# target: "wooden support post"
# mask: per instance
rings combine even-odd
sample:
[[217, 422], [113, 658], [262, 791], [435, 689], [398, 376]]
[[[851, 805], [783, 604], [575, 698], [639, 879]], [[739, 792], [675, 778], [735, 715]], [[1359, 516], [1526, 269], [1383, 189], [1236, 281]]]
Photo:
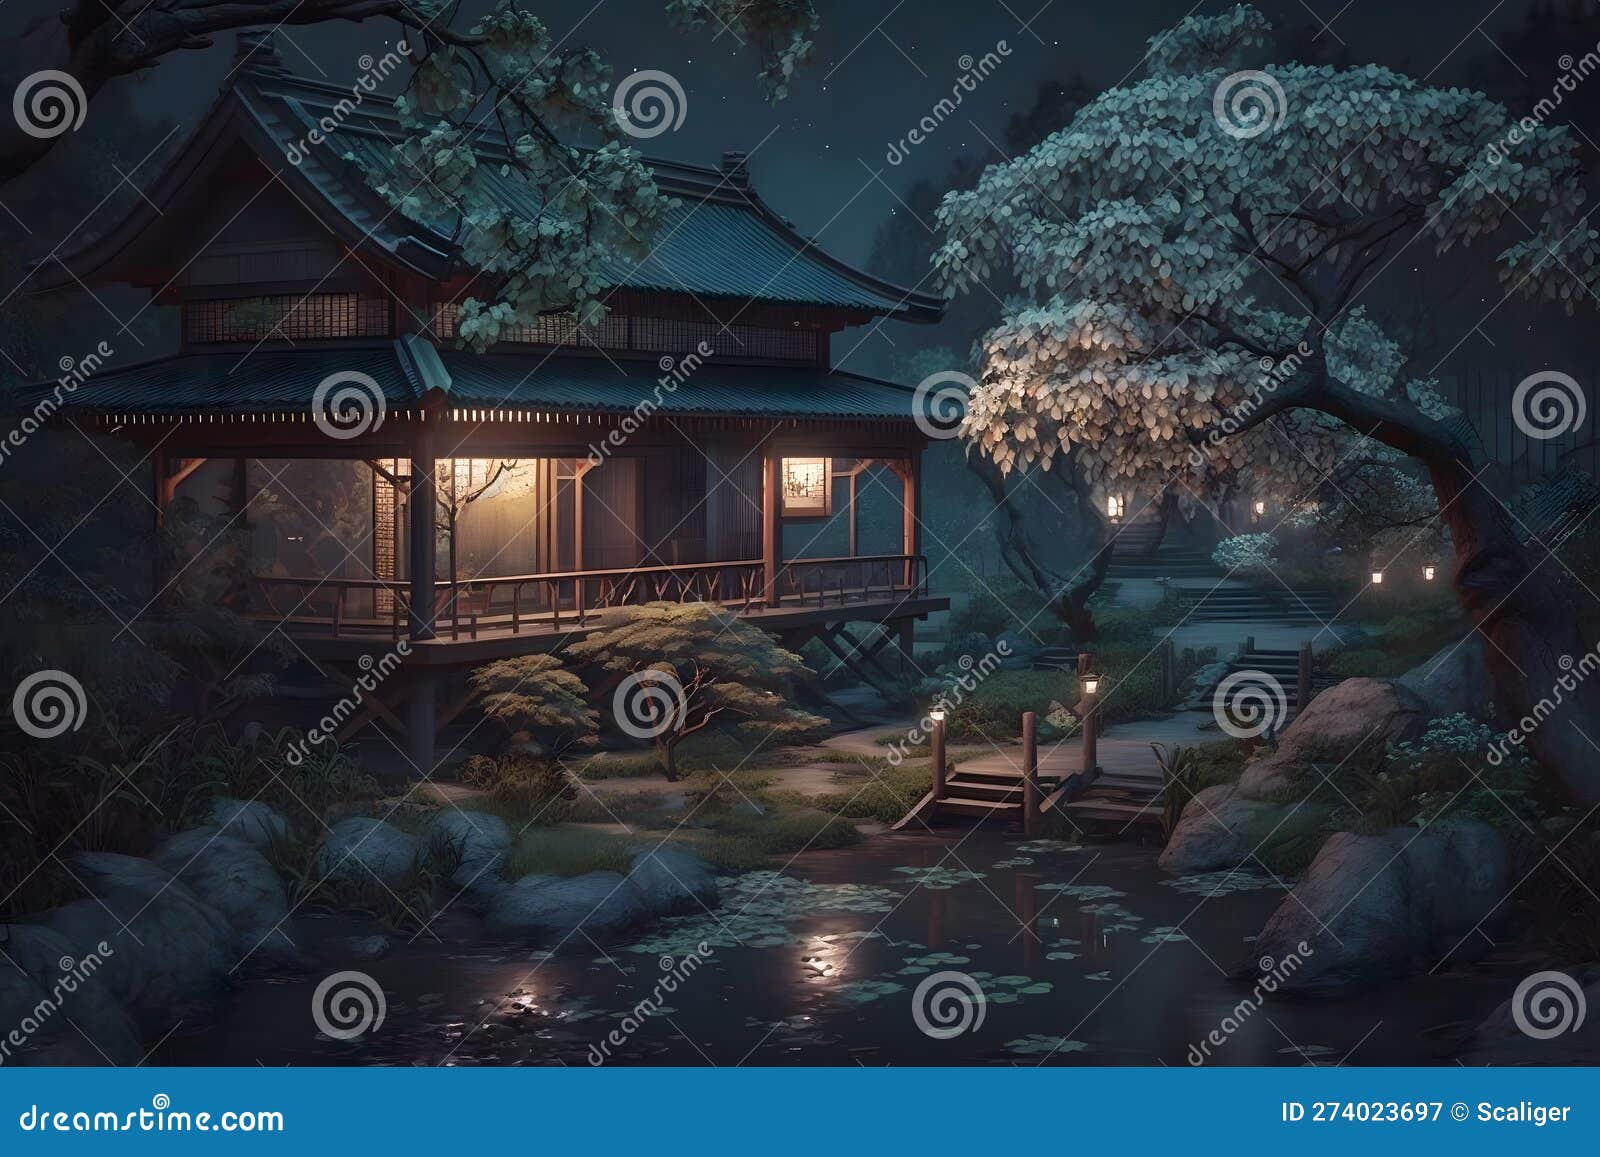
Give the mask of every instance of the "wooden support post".
[[1177, 686], [1175, 644], [1169, 636], [1161, 642], [1160, 651], [1162, 698], [1163, 705], [1168, 705], [1173, 701], [1176, 695]]
[[1247, 635], [1244, 639], [1239, 653], [1240, 657], [1255, 651], [1255, 636], [1251, 635]]
[[915, 619], [907, 618], [899, 621], [896, 628], [897, 646], [901, 656], [902, 674], [910, 676], [917, 671], [914, 654]]
[[1023, 831], [1026, 838], [1033, 838], [1037, 831], [1040, 815], [1040, 797], [1038, 777], [1038, 756], [1036, 732], [1036, 714], [1032, 710], [1022, 713], [1023, 777]]
[[418, 664], [413, 670], [410, 693], [407, 705], [407, 732], [409, 743], [409, 755], [414, 776], [421, 779], [430, 779], [433, 773], [437, 730], [436, 687], [434, 672]]
[[762, 534], [765, 601], [768, 607], [778, 607], [781, 598], [782, 526], [781, 512], [782, 458], [769, 450], [763, 462], [763, 479]]
[[425, 426], [416, 436], [411, 459], [411, 479], [409, 503], [409, 636], [413, 641], [428, 640], [435, 638], [437, 544], [436, 531], [436, 463], [433, 431]]
[[1091, 775], [1098, 770], [1098, 734], [1100, 726], [1099, 705], [1100, 696], [1098, 692], [1084, 696], [1085, 708], [1082, 720], [1082, 770], [1087, 775]]
[[905, 584], [907, 588], [914, 588], [918, 577], [916, 558], [921, 552], [920, 484], [921, 464], [921, 447], [909, 451], [904, 471], [901, 475], [902, 483], [903, 524], [902, 529], [902, 553], [910, 557], [906, 562]]
[[1300, 644], [1298, 659], [1296, 702], [1296, 713], [1304, 711], [1309, 704], [1311, 697], [1312, 671], [1312, 642], [1307, 640]]
[[932, 766], [932, 795], [935, 803], [945, 797], [946, 789], [945, 721], [942, 709], [934, 709], [936, 713], [932, 717], [933, 730], [930, 739]]

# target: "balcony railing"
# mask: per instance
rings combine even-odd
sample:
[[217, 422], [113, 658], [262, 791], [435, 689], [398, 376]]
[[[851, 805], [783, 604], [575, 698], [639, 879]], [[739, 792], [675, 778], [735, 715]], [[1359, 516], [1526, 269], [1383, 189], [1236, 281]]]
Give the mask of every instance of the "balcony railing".
[[[470, 578], [437, 584], [434, 635], [456, 639], [493, 635], [555, 632], [587, 625], [597, 612], [655, 601], [716, 603], [740, 614], [770, 613], [764, 564], [758, 559]], [[308, 633], [345, 637], [406, 637], [410, 628], [410, 588], [407, 582], [358, 578], [269, 576], [256, 578], [256, 617]], [[912, 597], [926, 593], [926, 558], [912, 554], [793, 559], [781, 565], [777, 585], [777, 609], [822, 608]]]

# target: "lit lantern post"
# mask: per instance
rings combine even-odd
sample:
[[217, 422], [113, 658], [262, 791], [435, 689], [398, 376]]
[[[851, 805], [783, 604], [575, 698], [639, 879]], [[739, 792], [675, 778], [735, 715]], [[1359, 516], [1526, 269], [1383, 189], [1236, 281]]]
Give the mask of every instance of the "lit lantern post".
[[1120, 522], [1124, 515], [1125, 503], [1122, 495], [1109, 495], [1107, 499], [1107, 516], [1113, 522]]
[[[1082, 729], [1082, 770], [1086, 776], [1091, 776], [1098, 771], [1099, 690], [1100, 676], [1086, 672], [1080, 675], [1080, 686], [1083, 701], [1081, 709]], [[1089, 658], [1085, 654], [1080, 660]]]
[[932, 732], [930, 736], [930, 744], [932, 763], [932, 795], [935, 802], [943, 798], [945, 794], [946, 767], [945, 744], [945, 725], [946, 713], [944, 709], [935, 707], [929, 711], [929, 718], [932, 724]]
[[1423, 579], [1427, 582], [1431, 582], [1435, 580], [1436, 570], [1433, 565], [1425, 565], [1423, 568]]
[[1377, 586], [1382, 585], [1384, 578], [1384, 572], [1380, 569], [1374, 569], [1370, 576], [1372, 585]]

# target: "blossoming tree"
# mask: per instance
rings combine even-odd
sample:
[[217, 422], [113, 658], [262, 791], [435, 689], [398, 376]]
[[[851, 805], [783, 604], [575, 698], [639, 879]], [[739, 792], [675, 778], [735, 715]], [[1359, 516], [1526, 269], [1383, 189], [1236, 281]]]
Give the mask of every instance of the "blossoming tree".
[[[1027, 294], [984, 339], [984, 361], [964, 430], [976, 450], [1004, 467], [1049, 462], [1068, 450], [1097, 483], [1209, 493], [1268, 479], [1299, 494], [1317, 486], [1350, 442], [1369, 437], [1405, 454], [1425, 468], [1456, 550], [1455, 587], [1472, 624], [1484, 633], [1501, 707], [1520, 718], [1569, 678], [1561, 658], [1586, 651], [1554, 567], [1523, 543], [1519, 527], [1481, 476], [1487, 464], [1472, 433], [1440, 404], [1429, 383], [1404, 378], [1405, 354], [1384, 331], [1368, 291], [1400, 255], [1427, 242], [1440, 250], [1493, 243], [1508, 290], [1567, 305], [1592, 295], [1600, 238], [1582, 216], [1581, 164], [1570, 133], [1560, 126], [1519, 127], [1505, 108], [1472, 91], [1432, 88], [1386, 68], [1270, 64], [1270, 26], [1255, 9], [1242, 5], [1219, 17], [1191, 17], [1150, 43], [1147, 78], [1107, 91], [1029, 153], [986, 170], [975, 189], [949, 194], [939, 212], [944, 239], [933, 262], [956, 290], [1001, 269], [1014, 273]], [[1569, 688], [1527, 740], [1529, 749], [1580, 801], [1600, 803], [1600, 768], [1585, 732], [1600, 715], [1600, 685]]]

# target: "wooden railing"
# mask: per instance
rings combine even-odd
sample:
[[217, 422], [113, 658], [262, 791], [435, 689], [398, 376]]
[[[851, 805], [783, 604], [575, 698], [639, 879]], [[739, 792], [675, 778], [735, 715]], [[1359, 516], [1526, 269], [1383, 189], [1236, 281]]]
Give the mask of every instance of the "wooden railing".
[[[766, 569], [760, 560], [729, 561], [479, 577], [438, 583], [433, 628], [439, 636], [477, 638], [480, 630], [549, 632], [586, 624], [591, 614], [624, 606], [659, 601], [716, 603], [745, 615], [767, 607]], [[378, 633], [399, 639], [409, 632], [409, 585], [404, 582], [358, 578], [256, 577], [263, 617], [281, 623], [330, 631], [333, 636]], [[788, 560], [781, 568], [777, 588], [779, 606], [826, 607], [926, 592], [926, 558], [907, 554]]]

